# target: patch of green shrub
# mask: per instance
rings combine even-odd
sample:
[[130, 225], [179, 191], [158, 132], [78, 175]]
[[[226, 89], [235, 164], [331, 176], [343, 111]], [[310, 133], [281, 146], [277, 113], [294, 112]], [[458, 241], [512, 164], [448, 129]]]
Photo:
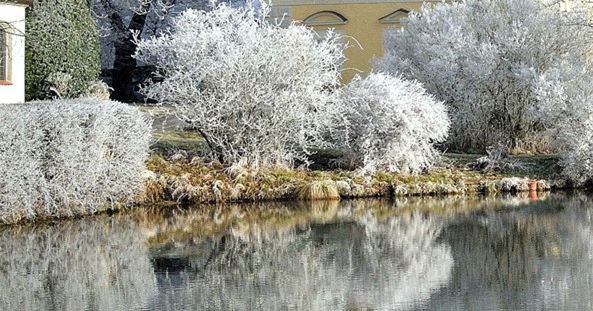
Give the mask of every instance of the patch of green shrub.
[[100, 71], [100, 52], [98, 31], [85, 0], [37, 0], [28, 8], [26, 24], [27, 29], [26, 52], [26, 100], [47, 99], [49, 86], [64, 83], [63, 87], [58, 87], [62, 98], [72, 98], [84, 93], [92, 82], [96, 80]]

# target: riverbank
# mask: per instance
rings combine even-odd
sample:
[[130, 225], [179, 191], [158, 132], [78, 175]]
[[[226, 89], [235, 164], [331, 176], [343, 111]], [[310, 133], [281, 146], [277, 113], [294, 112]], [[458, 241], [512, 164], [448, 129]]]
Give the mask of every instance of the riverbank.
[[[557, 155], [513, 155], [502, 158], [463, 154], [445, 154], [441, 163], [435, 168], [418, 175], [405, 175], [380, 172], [365, 175], [335, 166], [341, 161], [336, 151], [320, 150], [309, 159], [314, 163], [307, 168], [254, 170], [240, 166], [231, 167], [204, 160], [205, 145], [203, 140], [193, 132], [169, 128], [165, 130], [154, 129], [154, 139], [144, 176], [145, 186], [137, 195], [131, 208], [142, 209], [157, 206], [166, 210], [173, 206], [199, 204], [242, 202], [299, 201], [336, 201], [342, 199], [367, 198], [386, 198], [420, 196], [456, 196], [494, 195], [502, 193], [509, 193], [533, 199], [542, 197], [551, 190], [575, 188], [562, 178]], [[39, 216], [17, 222], [52, 222], [65, 216]], [[95, 213], [110, 213], [124, 207], [118, 204], [97, 209]], [[84, 217], [88, 213], [75, 213], [64, 218]], [[530, 190], [530, 185], [536, 185], [537, 190]]]
[[188, 204], [224, 202], [245, 202], [283, 200], [330, 200], [369, 197], [391, 197], [437, 195], [462, 195], [531, 192], [536, 184], [535, 197], [538, 192], [569, 188], [573, 186], [561, 177], [556, 155], [511, 155], [503, 158], [485, 157], [481, 155], [445, 154], [442, 163], [436, 168], [419, 175], [407, 175], [379, 172], [372, 174], [362, 174], [342, 169], [332, 169], [332, 163], [339, 162], [335, 154], [330, 151], [321, 150], [310, 159], [314, 162], [310, 169], [280, 169], [254, 170], [242, 167], [228, 167], [215, 162], [204, 162], [199, 155], [204, 146], [198, 135], [183, 131], [165, 131], [159, 133], [147, 166], [150, 173], [146, 183], [146, 190], [137, 199], [142, 204], [151, 204], [172, 201]]

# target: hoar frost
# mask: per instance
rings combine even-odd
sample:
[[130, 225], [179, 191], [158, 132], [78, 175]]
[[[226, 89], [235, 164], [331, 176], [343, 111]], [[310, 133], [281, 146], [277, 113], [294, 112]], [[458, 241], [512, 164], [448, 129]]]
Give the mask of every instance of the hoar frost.
[[[572, 6], [553, 1], [525, 0], [465, 0], [444, 4], [423, 6], [419, 13], [411, 13], [402, 29], [393, 29], [386, 34], [385, 55], [375, 63], [377, 69], [400, 74], [409, 79], [417, 79], [438, 99], [444, 101], [449, 108], [452, 122], [451, 136], [448, 142], [449, 148], [462, 151], [482, 151], [486, 146], [503, 144], [511, 149], [517, 148], [537, 150], [548, 146], [541, 135], [547, 128], [544, 120], [532, 118], [529, 111], [544, 104], [534, 95], [532, 82], [522, 74], [527, 70], [534, 70], [538, 76], [551, 71], [561, 71], [564, 78], [553, 82], [563, 84], [574, 72], [575, 65], [590, 68], [583, 62], [591, 46], [590, 16], [585, 1], [571, 1]], [[589, 87], [584, 91], [591, 92]]]
[[345, 110], [344, 118], [346, 126], [342, 129], [340, 139], [360, 164], [362, 170], [371, 172], [380, 169], [392, 172], [417, 173], [432, 166], [439, 155], [438, 151], [434, 148], [434, 143], [441, 142], [446, 139], [449, 127], [449, 121], [444, 104], [434, 99], [431, 95], [427, 94], [421, 85], [415, 81], [409, 81], [383, 73], [372, 73], [365, 78], [356, 77], [350, 84], [345, 87], [342, 99]]
[[155, 64], [163, 82], [150, 83], [142, 89], [145, 95], [173, 108], [176, 115], [204, 137], [214, 155], [224, 163], [231, 164], [241, 163], [254, 167], [269, 167], [281, 165], [292, 165], [295, 160], [306, 161], [306, 155], [312, 146], [324, 145], [323, 132], [334, 127], [334, 123], [341, 110], [337, 102], [340, 73], [338, 69], [343, 58], [343, 47], [335, 34], [320, 39], [311, 29], [293, 24], [285, 29], [265, 21], [266, 6], [260, 11], [250, 6], [235, 8], [220, 3], [210, 12], [188, 9], [174, 20], [172, 28], [161, 36], [139, 41], [135, 58], [147, 64]]
[[591, 56], [592, 37], [590, 2], [578, 0], [569, 1], [539, 0], [466, 0], [438, 5], [425, 5], [419, 13], [411, 13], [403, 28], [390, 31], [386, 37], [385, 55], [375, 63], [377, 68], [392, 73], [400, 73], [406, 78], [420, 80], [429, 92], [448, 106], [452, 122], [451, 137], [447, 143], [453, 150], [481, 150], [490, 145], [505, 145], [510, 149], [540, 151], [556, 151], [560, 154], [564, 177], [580, 184], [593, 176], [593, 147], [592, 140], [593, 124], [591, 102], [593, 98]]

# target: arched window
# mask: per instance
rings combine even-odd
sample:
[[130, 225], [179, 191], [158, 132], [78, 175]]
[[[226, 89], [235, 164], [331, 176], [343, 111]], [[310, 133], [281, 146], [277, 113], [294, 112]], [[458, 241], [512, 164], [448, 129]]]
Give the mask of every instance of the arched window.
[[344, 16], [339, 13], [332, 11], [322, 11], [313, 14], [304, 19], [303, 22], [306, 26], [322, 26], [341, 25], [346, 24], [348, 20]]
[[401, 8], [379, 19], [380, 22], [386, 24], [401, 24], [402, 20], [406, 18], [409, 12], [408, 10]]
[[11, 44], [10, 35], [10, 26], [6, 23], [0, 21], [0, 82], [6, 82], [10, 81], [11, 61], [10, 48]]

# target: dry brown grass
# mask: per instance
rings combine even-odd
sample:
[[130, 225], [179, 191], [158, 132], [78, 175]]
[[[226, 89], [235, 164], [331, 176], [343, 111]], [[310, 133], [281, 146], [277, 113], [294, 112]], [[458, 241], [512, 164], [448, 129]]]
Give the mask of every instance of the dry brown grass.
[[423, 196], [448, 195], [486, 194], [527, 191], [527, 180], [538, 180], [538, 191], [545, 191], [555, 188], [562, 188], [565, 184], [560, 180], [542, 178], [546, 174], [535, 174], [533, 169], [513, 172], [481, 172], [461, 164], [453, 164], [418, 175], [404, 175], [378, 172], [372, 175], [361, 175], [355, 172], [338, 170], [332, 171], [315, 171], [285, 168], [256, 170], [239, 166], [227, 167], [215, 162], [206, 163], [196, 158], [192, 159], [178, 157], [173, 160], [166, 160], [158, 156], [152, 156], [148, 162], [148, 168], [153, 174], [146, 180], [145, 193], [138, 197], [138, 203], [157, 203], [165, 201], [176, 201], [189, 204], [223, 202], [267, 201], [293, 199], [310, 201], [315, 200], [337, 200], [341, 198]]
[[308, 183], [297, 188], [295, 197], [299, 200], [306, 200], [310, 201], [319, 200], [340, 200], [340, 194], [337, 187], [335, 182], [331, 180], [323, 180], [319, 181], [315, 180]]

